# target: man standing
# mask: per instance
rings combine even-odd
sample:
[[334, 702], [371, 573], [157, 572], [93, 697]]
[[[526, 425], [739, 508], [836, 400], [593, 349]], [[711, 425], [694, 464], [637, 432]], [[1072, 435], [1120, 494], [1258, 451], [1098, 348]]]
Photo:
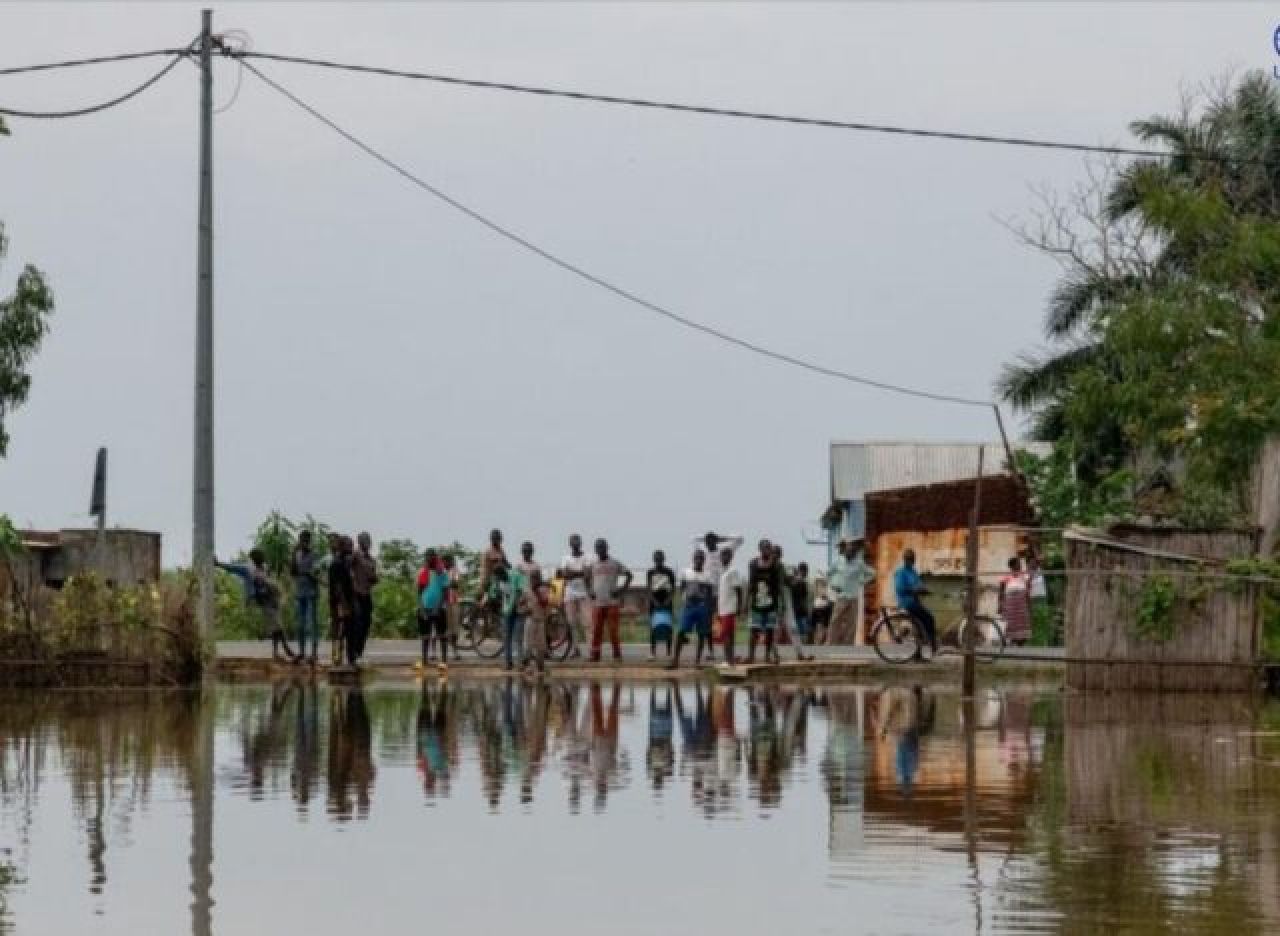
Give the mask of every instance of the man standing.
[[304, 529], [300, 534], [291, 560], [290, 571], [294, 582], [295, 602], [300, 659], [306, 659], [308, 636], [312, 645], [309, 661], [313, 667], [317, 664], [319, 639], [317, 617], [318, 584], [317, 579], [316, 560], [312, 547], [312, 532]]
[[632, 574], [622, 563], [610, 556], [607, 541], [602, 538], [595, 541], [596, 557], [587, 568], [587, 584], [592, 600], [591, 662], [599, 662], [604, 632], [607, 631], [613, 650], [613, 658], [615, 662], [621, 661], [620, 636], [620, 596], [631, 584]]
[[674, 608], [675, 576], [673, 571], [665, 565], [665, 553], [658, 549], [653, 555], [653, 567], [647, 571], [646, 581], [649, 598], [650, 647], [649, 662], [655, 661], [657, 644], [664, 642], [668, 659], [672, 654], [672, 634], [674, 626]]
[[369, 533], [361, 532], [357, 539], [357, 548], [351, 560], [351, 575], [355, 598], [355, 614], [352, 631], [347, 640], [348, 661], [353, 666], [363, 657], [366, 643], [372, 627], [373, 617], [373, 605], [372, 590], [378, 581], [377, 561], [371, 553], [372, 541]]
[[[895, 573], [894, 582], [897, 603], [899, 608], [907, 612], [920, 628], [923, 636], [930, 643], [932, 655], [936, 657], [938, 650], [935, 619], [933, 615], [920, 600], [928, 591], [915, 568], [916, 557], [913, 549], [908, 549], [903, 553], [902, 564]], [[918, 649], [915, 659], [921, 663], [925, 659]]]
[[874, 571], [863, 561], [856, 545], [849, 540], [842, 540], [838, 545], [838, 556], [830, 571], [828, 581], [829, 591], [834, 603], [825, 641], [826, 645], [862, 644], [863, 621], [859, 618], [862, 612], [862, 598], [866, 587], [874, 578]]
[[762, 636], [765, 644], [765, 658], [767, 663], [778, 663], [779, 659], [774, 645], [774, 641], [782, 599], [783, 579], [781, 564], [776, 558], [772, 544], [767, 539], [759, 542], [759, 555], [750, 562], [748, 576], [748, 597], [750, 612], [750, 626], [748, 664], [754, 663], [757, 645]]
[[706, 568], [706, 554], [700, 549], [695, 549], [692, 559], [692, 566], [681, 573], [679, 587], [682, 606], [680, 625], [670, 669], [677, 669], [682, 649], [689, 639], [690, 634], [696, 634], [697, 642], [695, 657], [695, 666], [701, 664], [704, 649], [711, 654], [711, 618], [716, 586]]
[[726, 664], [732, 665], [735, 661], [734, 648], [735, 633], [738, 614], [743, 605], [743, 589], [741, 576], [732, 566], [734, 555], [730, 548], [722, 547], [719, 558], [722, 570], [717, 585], [718, 632], [724, 647], [724, 657]]
[[590, 561], [583, 550], [581, 535], [574, 533], [569, 538], [570, 553], [562, 559], [557, 575], [564, 582], [563, 603], [564, 614], [573, 643], [572, 656], [576, 658], [581, 656], [580, 646], [587, 643], [587, 628], [590, 615], [589, 597], [586, 582], [586, 571]]
[[509, 565], [503, 546], [503, 535], [501, 531], [495, 528], [489, 534], [489, 545], [481, 556], [481, 575], [480, 588], [482, 592], [488, 589], [490, 578], [496, 568], [500, 565]]
[[353, 545], [349, 536], [330, 534], [330, 559], [328, 574], [331, 637], [333, 652], [333, 661], [335, 665], [341, 662], [344, 646], [349, 643], [355, 611], [355, 595], [353, 586], [350, 561]]
[[745, 537], [738, 535], [722, 535], [711, 531], [699, 537], [694, 537], [693, 544], [695, 548], [701, 548], [705, 549], [707, 570], [713, 582], [718, 585], [725, 568], [721, 558], [723, 549], [728, 549], [731, 555], [736, 553], [741, 547], [745, 541]]

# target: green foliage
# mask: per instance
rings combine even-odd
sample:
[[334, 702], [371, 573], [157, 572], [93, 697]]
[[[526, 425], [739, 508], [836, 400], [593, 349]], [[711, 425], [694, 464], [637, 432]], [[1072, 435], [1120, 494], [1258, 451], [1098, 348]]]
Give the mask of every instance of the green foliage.
[[8, 515], [0, 513], [0, 563], [14, 558], [23, 551], [20, 533]]
[[[1045, 327], [1052, 343], [1048, 353], [1023, 357], [1008, 368], [1000, 390], [1017, 407], [1031, 410], [1038, 435], [1052, 441], [1087, 487], [1108, 485], [1121, 466], [1161, 472], [1174, 468], [1170, 498], [1156, 504], [1164, 514], [1196, 527], [1237, 523], [1245, 509], [1245, 484], [1266, 440], [1280, 431], [1280, 196], [1273, 167], [1280, 158], [1280, 91], [1267, 75], [1252, 73], [1197, 114], [1183, 119], [1156, 117], [1134, 124], [1134, 131], [1171, 148], [1170, 158], [1133, 161], [1105, 184], [1105, 212], [1082, 211], [1076, 227], [1059, 212], [1050, 219], [1059, 236], [1037, 244], [1067, 262], [1063, 279], [1051, 300]], [[1149, 479], [1137, 474], [1138, 489]], [[1105, 232], [1089, 240], [1088, 230]]]
[[1073, 524], [1096, 526], [1129, 518], [1132, 513], [1132, 474], [1127, 471], [1116, 471], [1092, 484], [1082, 483], [1075, 469], [1075, 462], [1066, 446], [1056, 446], [1050, 455], [1042, 457], [1023, 450], [1015, 453], [1015, 459], [1030, 488], [1032, 501], [1041, 525], [1057, 530]]
[[1163, 575], [1155, 575], [1144, 580], [1133, 628], [1135, 634], [1145, 639], [1163, 643], [1171, 639], [1175, 633], [1175, 610], [1177, 598], [1177, 590], [1171, 578]]
[[[28, 367], [30, 360], [38, 350], [48, 330], [48, 320], [54, 309], [53, 295], [40, 271], [28, 264], [18, 276], [13, 293], [0, 301], [0, 457], [6, 455], [10, 438], [4, 423], [5, 415], [25, 402], [28, 396], [31, 382]], [[6, 256], [8, 243], [0, 223], [0, 261]]]

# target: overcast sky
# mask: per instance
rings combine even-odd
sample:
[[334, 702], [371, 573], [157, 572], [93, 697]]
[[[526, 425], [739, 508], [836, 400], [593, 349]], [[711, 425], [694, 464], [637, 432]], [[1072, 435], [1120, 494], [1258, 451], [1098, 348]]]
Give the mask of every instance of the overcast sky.
[[[689, 535], [712, 528], [774, 537], [796, 557], [827, 499], [830, 439], [979, 440], [995, 436], [989, 413], [892, 396], [786, 368], [670, 324], [534, 258], [426, 196], [247, 75], [233, 104], [216, 118], [217, 544], [223, 554], [239, 548], [271, 507], [388, 537], [479, 543], [494, 524], [558, 557], [567, 532], [609, 536], [621, 557], [639, 565], [656, 545], [684, 560]], [[1030, 185], [1068, 186], [1084, 172], [1082, 156], [728, 120], [529, 97], [263, 63], [263, 70], [427, 180], [582, 266], [704, 323], [830, 366], [947, 393], [986, 398], [1002, 362], [1036, 342], [1055, 266], [1021, 247], [997, 220], [1031, 211]], [[1181, 88], [1233, 69], [1273, 67], [1274, 5], [953, 4], [227, 4], [216, 7], [215, 28], [247, 30], [256, 49], [654, 98], [926, 127], [1125, 144], [1130, 119], [1177, 108]], [[167, 563], [190, 558], [198, 73], [186, 64], [138, 100], [89, 119], [13, 122], [0, 147], [0, 213], [11, 241], [0, 289], [29, 261], [47, 272], [58, 300], [53, 329], [36, 362], [30, 403], [10, 419], [12, 447], [0, 467], [0, 510], [37, 528], [85, 524], [94, 449], [111, 448], [110, 522], [164, 531]], [[185, 44], [199, 29], [198, 5], [6, 4], [0, 12], [0, 62], [6, 65]], [[55, 109], [94, 102], [140, 81], [156, 61], [0, 79], [2, 106]], [[217, 63], [215, 100], [231, 101], [237, 65]]]

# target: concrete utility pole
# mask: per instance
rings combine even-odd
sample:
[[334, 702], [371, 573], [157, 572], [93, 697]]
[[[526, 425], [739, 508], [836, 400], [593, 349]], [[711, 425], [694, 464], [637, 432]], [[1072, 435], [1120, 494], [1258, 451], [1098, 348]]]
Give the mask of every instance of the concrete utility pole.
[[199, 587], [196, 617], [200, 638], [207, 641], [213, 633], [214, 601], [214, 504], [213, 295], [212, 110], [212, 56], [213, 52], [212, 11], [205, 9], [202, 14], [199, 54], [200, 74], [200, 116], [196, 331], [192, 560]]
[[984, 471], [984, 447], [979, 447], [977, 454], [977, 471], [974, 497], [967, 548], [966, 568], [968, 583], [965, 612], [968, 625], [964, 631], [962, 674], [962, 693], [965, 698], [972, 697], [975, 687], [975, 646], [979, 600], [980, 577], [978, 568], [981, 556], [979, 539], [980, 535], [982, 491], [982, 479]]

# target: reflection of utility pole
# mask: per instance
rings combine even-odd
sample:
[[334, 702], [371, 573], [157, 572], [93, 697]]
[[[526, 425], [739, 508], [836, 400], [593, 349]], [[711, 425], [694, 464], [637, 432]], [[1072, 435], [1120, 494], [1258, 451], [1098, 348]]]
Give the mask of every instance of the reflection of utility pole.
[[975, 933], [982, 933], [981, 881], [978, 860], [978, 823], [976, 793], [976, 707], [975, 700], [970, 692], [962, 699], [962, 714], [965, 745], [965, 776], [964, 825], [967, 857], [972, 881], [975, 922]]
[[190, 764], [192, 823], [190, 860], [191, 920], [191, 936], [212, 936], [212, 924], [214, 769], [215, 750], [214, 739], [216, 711], [211, 689], [203, 688], [197, 691], [194, 740]]
[[212, 10], [203, 10], [198, 63], [201, 74], [197, 270], [197, 303], [195, 381], [192, 565], [198, 582], [197, 625], [201, 640], [208, 640], [213, 632], [214, 598], [214, 536], [213, 367], [213, 231], [212, 180]]

